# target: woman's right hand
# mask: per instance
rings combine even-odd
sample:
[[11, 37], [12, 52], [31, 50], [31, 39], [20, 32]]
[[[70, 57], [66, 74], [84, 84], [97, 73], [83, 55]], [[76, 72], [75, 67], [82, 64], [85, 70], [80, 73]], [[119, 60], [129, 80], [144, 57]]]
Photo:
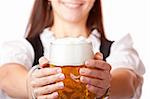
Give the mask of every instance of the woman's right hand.
[[39, 59], [39, 64], [41, 68], [42, 69], [36, 69], [32, 74], [31, 81], [30, 79], [31, 83], [31, 86], [33, 90], [31, 91], [33, 91], [36, 98], [39, 99], [53, 99], [58, 98], [58, 94], [57, 90], [65, 88], [64, 87], [64, 85], [62, 81], [63, 80], [65, 79], [64, 73], [63, 75], [61, 68], [59, 67], [55, 67], [51, 68], [47, 67], [49, 66], [48, 60], [45, 58], [43, 57]]

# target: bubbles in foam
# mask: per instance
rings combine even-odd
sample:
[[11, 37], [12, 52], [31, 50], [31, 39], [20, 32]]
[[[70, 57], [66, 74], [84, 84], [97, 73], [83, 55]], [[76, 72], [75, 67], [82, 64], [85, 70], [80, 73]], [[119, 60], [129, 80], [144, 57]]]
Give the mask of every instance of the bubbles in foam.
[[52, 42], [50, 50], [50, 63], [54, 65], [61, 66], [72, 65], [76, 66], [79, 65], [83, 65], [85, 61], [93, 57], [92, 44], [92, 43], [85, 38], [83, 37], [76, 38], [72, 38], [68, 37], [69, 38], [58, 39], [53, 42]]

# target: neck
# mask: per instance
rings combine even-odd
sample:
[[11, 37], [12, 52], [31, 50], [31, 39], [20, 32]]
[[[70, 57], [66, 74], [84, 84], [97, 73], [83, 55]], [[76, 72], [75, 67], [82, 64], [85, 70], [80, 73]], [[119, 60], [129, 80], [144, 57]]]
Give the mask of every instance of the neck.
[[86, 26], [86, 20], [84, 23], [83, 21], [79, 23], [79, 22], [74, 23], [72, 22], [68, 22], [61, 20], [56, 20], [55, 19], [54, 24], [51, 28], [51, 30], [54, 34], [56, 38], [71, 37], [77, 37], [82, 36], [87, 38], [89, 34], [89, 31], [87, 27]]

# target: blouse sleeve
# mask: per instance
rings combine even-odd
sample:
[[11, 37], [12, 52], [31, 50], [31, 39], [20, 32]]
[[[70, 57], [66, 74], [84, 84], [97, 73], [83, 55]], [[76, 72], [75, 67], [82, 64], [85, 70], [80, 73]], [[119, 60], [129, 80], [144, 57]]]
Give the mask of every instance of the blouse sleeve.
[[34, 52], [32, 47], [30, 43], [25, 39], [20, 39], [22, 40], [10, 41], [6, 42], [2, 44], [0, 48], [1, 48], [0, 51], [0, 66], [3, 66], [3, 64], [10, 63], [17, 63], [22, 65], [25, 66], [26, 69], [30, 69], [32, 66], [34, 59]]
[[143, 75], [145, 71], [144, 65], [143, 64], [139, 57], [138, 53], [136, 51], [133, 47], [133, 42], [131, 37], [130, 34], [128, 34], [120, 40], [116, 42], [113, 43], [111, 49], [109, 57], [106, 59], [108, 63], [112, 66], [112, 70], [119, 68], [128, 68], [133, 70], [138, 74]]

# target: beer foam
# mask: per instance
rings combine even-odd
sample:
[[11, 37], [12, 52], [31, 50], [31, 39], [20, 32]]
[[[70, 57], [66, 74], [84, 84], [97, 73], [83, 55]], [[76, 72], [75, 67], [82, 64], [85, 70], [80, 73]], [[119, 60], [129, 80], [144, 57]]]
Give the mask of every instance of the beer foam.
[[66, 38], [58, 39], [52, 42], [50, 50], [50, 64], [56, 65], [59, 66], [69, 66], [67, 65], [76, 66], [83, 65], [87, 59], [93, 58], [94, 54], [93, 56], [92, 43], [85, 38], [84, 37], [74, 38], [68, 37]]
[[81, 36], [77, 38], [72, 37], [60, 38], [62, 39], [57, 39], [51, 43], [56, 44], [79, 44], [90, 43], [90, 41], [84, 37]]

